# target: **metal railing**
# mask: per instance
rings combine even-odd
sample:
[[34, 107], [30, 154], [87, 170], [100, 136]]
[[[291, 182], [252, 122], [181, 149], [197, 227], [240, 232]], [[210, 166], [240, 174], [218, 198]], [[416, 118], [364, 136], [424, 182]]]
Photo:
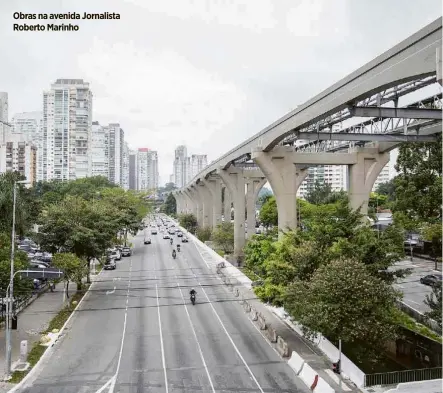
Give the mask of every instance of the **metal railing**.
[[377, 386], [392, 385], [402, 383], [421, 381], [437, 379], [442, 379], [442, 370], [441, 366], [436, 368], [430, 368], [410, 370], [399, 371], [384, 373], [366, 374], [364, 380], [364, 387]]

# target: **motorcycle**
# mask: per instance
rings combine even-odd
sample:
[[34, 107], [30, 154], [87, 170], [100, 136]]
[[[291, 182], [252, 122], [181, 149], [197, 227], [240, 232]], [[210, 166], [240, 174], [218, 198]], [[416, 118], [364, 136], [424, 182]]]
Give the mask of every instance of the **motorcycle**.
[[176, 259], [176, 254], [175, 250], [173, 250], [172, 255], [173, 258]]
[[54, 292], [55, 288], [55, 284], [54, 282], [50, 282], [49, 285], [50, 291], [53, 292]]
[[171, 237], [170, 242], [171, 246], [173, 243], [173, 239]]
[[193, 305], [195, 305], [195, 302], [196, 298], [195, 294], [191, 294], [190, 299]]
[[177, 251], [180, 252], [180, 245], [177, 245]]

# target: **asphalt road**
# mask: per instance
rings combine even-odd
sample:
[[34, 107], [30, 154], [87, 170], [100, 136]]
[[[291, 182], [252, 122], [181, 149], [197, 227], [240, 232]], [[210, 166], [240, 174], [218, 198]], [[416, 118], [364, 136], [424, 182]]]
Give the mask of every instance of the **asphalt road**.
[[434, 262], [414, 257], [413, 261], [406, 259], [395, 264], [396, 267], [404, 269], [408, 268], [412, 269], [412, 273], [410, 275], [394, 284], [394, 287], [402, 291], [404, 296], [402, 301], [406, 304], [422, 313], [429, 311], [431, 310], [424, 302], [426, 295], [433, 293], [431, 287], [420, 283], [420, 278], [430, 274], [441, 274], [442, 271], [434, 270], [435, 265]]
[[[63, 338], [55, 345], [53, 353], [38, 370], [37, 375], [20, 393], [108, 393], [151, 392], [160, 393], [209, 392], [232, 393], [274, 392], [282, 393], [309, 392], [309, 390], [272, 348], [249, 320], [237, 300], [208, 268], [200, 256], [193, 243], [181, 244], [182, 249], [174, 261], [171, 255], [172, 247], [160, 234], [152, 236], [152, 245], [143, 245], [143, 233], [134, 238], [134, 255], [117, 262], [117, 270], [102, 272], [70, 324]], [[192, 286], [197, 290], [197, 302], [194, 307], [190, 302], [188, 293]]]

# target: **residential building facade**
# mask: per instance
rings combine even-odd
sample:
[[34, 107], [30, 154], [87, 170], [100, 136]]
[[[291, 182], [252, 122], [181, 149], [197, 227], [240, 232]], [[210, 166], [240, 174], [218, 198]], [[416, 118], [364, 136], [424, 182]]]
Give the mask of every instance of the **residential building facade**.
[[34, 185], [37, 179], [37, 163], [36, 148], [33, 143], [20, 140], [22, 138], [16, 137], [18, 138], [10, 138], [7, 142], [0, 144], [0, 174], [9, 171], [16, 171], [25, 176], [27, 181]]
[[124, 143], [124, 132], [119, 123], [112, 123], [107, 126], [109, 134], [109, 180], [115, 184], [120, 185], [122, 184], [122, 166]]
[[147, 148], [139, 148], [137, 152], [137, 189], [141, 191], [144, 190], [157, 190], [158, 188], [159, 175], [158, 174], [158, 156], [157, 151], [151, 150]]
[[137, 152], [133, 150], [129, 150], [129, 189], [133, 190], [137, 190]]
[[100, 126], [99, 122], [93, 122], [92, 125], [91, 153], [91, 161], [90, 176], [103, 176], [109, 179], [109, 133], [107, 127]]
[[191, 179], [197, 175], [200, 172], [207, 166], [207, 155], [203, 154], [193, 154], [191, 157], [190, 161], [191, 169]]
[[43, 180], [72, 180], [88, 176], [90, 165], [90, 152], [92, 121], [92, 93], [89, 87], [89, 83], [85, 82], [81, 79], [59, 79], [51, 85], [51, 89], [43, 93], [43, 127], [42, 144], [43, 166]]

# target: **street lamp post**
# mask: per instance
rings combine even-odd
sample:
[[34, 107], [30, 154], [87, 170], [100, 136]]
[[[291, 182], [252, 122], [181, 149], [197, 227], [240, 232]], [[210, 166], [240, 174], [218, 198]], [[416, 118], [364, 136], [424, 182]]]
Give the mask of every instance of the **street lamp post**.
[[13, 188], [13, 215], [11, 237], [10, 271], [9, 296], [8, 293], [8, 289], [6, 295], [7, 299], [6, 306], [6, 325], [5, 323], [6, 331], [6, 378], [9, 378], [11, 373], [11, 351], [12, 347], [11, 340], [12, 314], [13, 316], [13, 290], [14, 268], [15, 246], [15, 232], [16, 210], [17, 188], [17, 184], [29, 184], [29, 182], [25, 180], [21, 181], [14, 181]]

